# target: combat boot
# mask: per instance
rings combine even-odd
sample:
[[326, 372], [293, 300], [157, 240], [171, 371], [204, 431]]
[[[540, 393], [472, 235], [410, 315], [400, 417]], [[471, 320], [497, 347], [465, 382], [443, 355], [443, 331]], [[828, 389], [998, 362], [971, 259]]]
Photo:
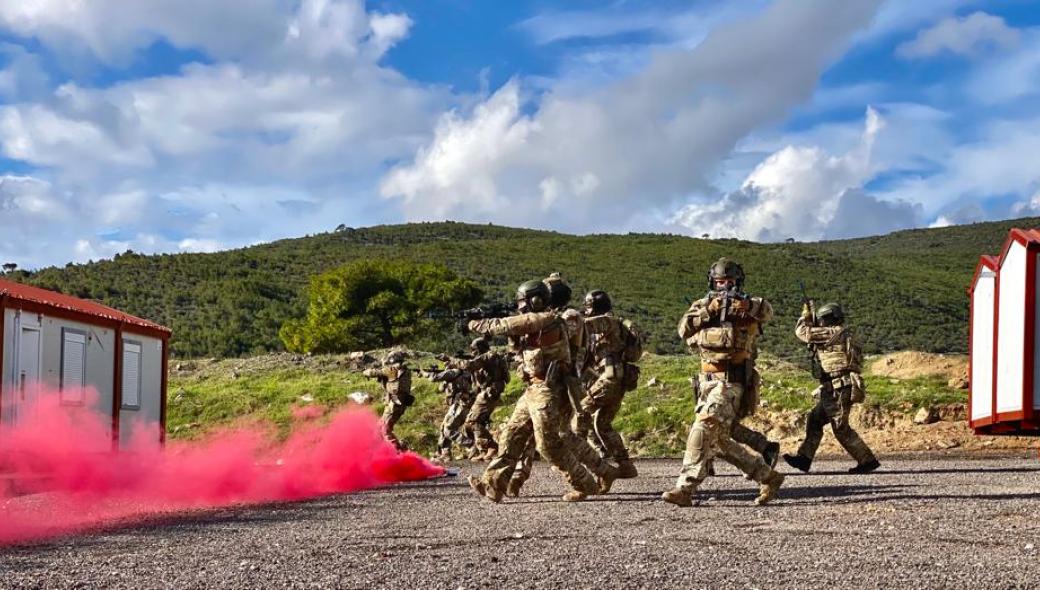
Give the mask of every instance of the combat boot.
[[847, 473], [854, 474], [864, 474], [872, 472], [880, 467], [880, 463], [875, 459], [874, 460], [861, 464], [849, 469]]
[[470, 486], [475, 492], [495, 503], [500, 503], [502, 499], [502, 493], [496, 489], [489, 486], [480, 478], [471, 475], [467, 478]]
[[760, 489], [760, 493], [753, 502], [757, 505], [763, 505], [775, 498], [779, 489], [783, 483], [785, 476], [777, 471], [771, 471], [770, 475], [765, 478], [761, 483]]
[[579, 502], [583, 501], [588, 497], [584, 492], [573, 490], [568, 492], [562, 496], [562, 500], [566, 502]]
[[525, 481], [517, 478], [513, 478], [509, 480], [505, 494], [510, 497], [516, 498], [520, 496], [520, 491]]
[[619, 479], [629, 479], [637, 477], [638, 473], [637, 469], [633, 462], [629, 459], [618, 461]]
[[597, 476], [598, 492], [600, 494], [607, 494], [610, 490], [614, 481], [620, 477], [620, 470], [612, 465], [608, 463], [606, 469], [603, 474]]
[[784, 454], [783, 458], [788, 465], [803, 472], [809, 472], [811, 466], [812, 460], [806, 457], [799, 455]]
[[689, 507], [693, 506], [692, 491], [685, 490], [680, 488], [673, 488], [673, 489], [663, 492], [661, 498], [666, 502], [682, 507]]
[[781, 445], [777, 442], [771, 442], [767, 444], [765, 451], [761, 454], [764, 460], [771, 468], [775, 468], [776, 465], [780, 456]]

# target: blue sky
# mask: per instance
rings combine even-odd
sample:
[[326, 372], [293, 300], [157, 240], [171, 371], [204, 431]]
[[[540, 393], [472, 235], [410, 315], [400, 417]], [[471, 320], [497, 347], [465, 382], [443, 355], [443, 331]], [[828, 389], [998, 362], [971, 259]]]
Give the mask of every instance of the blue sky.
[[103, 258], [128, 249], [144, 252], [211, 251], [351, 226], [447, 219], [548, 228], [577, 233], [655, 231], [759, 240], [829, 239], [1040, 213], [1040, 11], [1032, 1], [752, 0], [738, 2], [387, 0], [185, 0], [181, 2], [98, 0], [72, 7], [61, 0], [0, 4], [0, 258], [28, 268]]

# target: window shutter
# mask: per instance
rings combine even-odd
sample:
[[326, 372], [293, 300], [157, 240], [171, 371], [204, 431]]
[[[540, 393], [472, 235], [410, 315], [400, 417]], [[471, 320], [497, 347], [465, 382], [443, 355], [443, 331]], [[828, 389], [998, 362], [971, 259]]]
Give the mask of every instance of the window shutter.
[[140, 344], [124, 341], [123, 346], [122, 391], [122, 405], [130, 407], [140, 407], [140, 370], [141, 348]]
[[86, 336], [80, 333], [69, 331], [63, 331], [63, 343], [61, 385], [61, 394], [63, 401], [79, 403], [83, 402], [83, 390], [85, 366], [85, 352]]

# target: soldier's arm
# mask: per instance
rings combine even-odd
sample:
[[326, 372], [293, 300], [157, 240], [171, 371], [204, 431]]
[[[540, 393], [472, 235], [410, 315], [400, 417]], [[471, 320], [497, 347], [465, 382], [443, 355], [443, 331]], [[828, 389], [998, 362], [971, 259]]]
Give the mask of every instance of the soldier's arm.
[[711, 320], [712, 315], [709, 309], [709, 300], [705, 298], [693, 303], [689, 309], [680, 320], [678, 328], [678, 334], [683, 340], [687, 340], [693, 336], [704, 326]]
[[804, 318], [799, 318], [796, 324], [795, 335], [803, 342], [810, 344], [824, 344], [830, 341], [836, 333], [840, 331], [841, 327], [825, 327], [815, 326]]
[[531, 313], [501, 318], [492, 318], [470, 321], [467, 326], [470, 331], [495, 336], [521, 336], [527, 334], [536, 333], [550, 326], [555, 321], [555, 315], [551, 311], [541, 313]]
[[746, 313], [750, 318], [754, 319], [761, 324], [767, 323], [773, 319], [774, 313], [771, 304], [765, 299], [757, 297], [751, 297], [749, 300], [749, 306]]

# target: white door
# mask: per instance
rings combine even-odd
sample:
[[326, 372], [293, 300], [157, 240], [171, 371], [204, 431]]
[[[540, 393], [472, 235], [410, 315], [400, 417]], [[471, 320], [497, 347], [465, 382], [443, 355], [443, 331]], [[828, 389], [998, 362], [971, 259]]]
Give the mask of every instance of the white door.
[[41, 343], [41, 331], [37, 328], [22, 327], [19, 340], [18, 359], [18, 367], [13, 402], [14, 409], [12, 417], [13, 424], [30, 418], [33, 409], [38, 400], [40, 383]]

